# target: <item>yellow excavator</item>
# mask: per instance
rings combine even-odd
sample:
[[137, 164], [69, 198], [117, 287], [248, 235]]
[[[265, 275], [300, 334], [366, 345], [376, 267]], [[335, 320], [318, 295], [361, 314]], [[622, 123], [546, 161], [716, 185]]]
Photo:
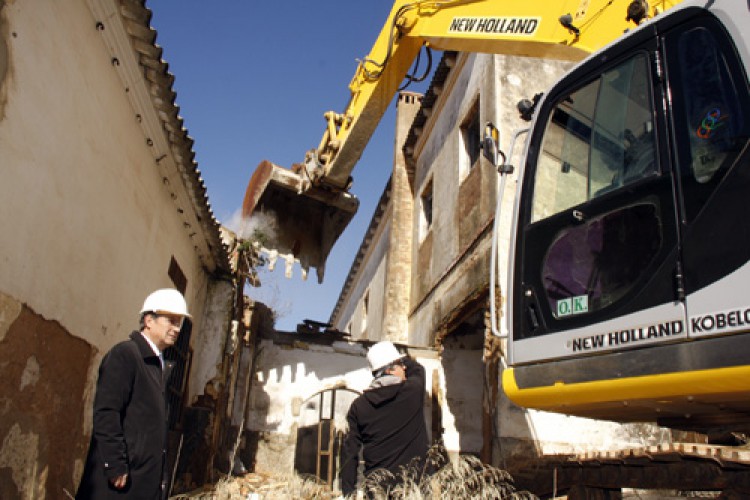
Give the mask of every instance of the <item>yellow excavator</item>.
[[727, 0], [686, 1], [629, 33], [568, 72], [539, 101], [519, 169], [507, 297], [509, 368], [503, 372], [503, 389], [518, 405], [569, 414], [620, 421], [654, 421], [664, 426], [716, 436], [750, 432], [750, 216], [750, 86], [747, 79], [750, 72], [750, 3]]
[[[738, 0], [692, 0], [648, 3], [644, 0], [398, 1], [369, 55], [361, 62], [350, 84], [351, 100], [343, 114], [326, 113], [327, 126], [320, 145], [290, 170], [264, 161], [253, 175], [245, 197], [244, 214], [274, 213], [278, 220], [278, 240], [265, 243], [321, 269], [332, 246], [357, 209], [357, 200], [349, 192], [351, 173], [375, 127], [423, 46], [436, 49], [482, 52], [582, 61], [533, 103], [525, 150], [517, 169], [518, 181], [505, 312], [509, 367], [503, 372], [503, 389], [514, 402], [525, 407], [615, 421], [650, 421], [674, 428], [717, 434], [729, 431], [750, 432], [750, 210], [750, 96], [748, 80], [750, 57], [750, 5]], [[513, 170], [502, 159], [495, 127], [488, 125], [485, 150], [503, 176]]]
[[641, 22], [677, 4], [680, 0], [658, 0], [650, 5], [644, 0], [529, 0], [520, 2], [501, 0], [397, 0], [370, 52], [360, 63], [349, 85], [350, 99], [343, 113], [328, 112], [324, 115], [326, 126], [319, 145], [306, 153], [303, 160], [289, 169], [264, 161], [259, 164], [249, 182], [243, 204], [243, 215], [247, 218], [263, 216], [273, 218], [272, 230], [263, 235], [263, 244], [283, 255], [293, 255], [305, 269], [316, 267], [319, 281], [323, 280], [324, 264], [332, 247], [358, 209], [358, 200], [349, 192], [352, 182], [351, 173], [378, 124], [423, 48], [454, 51], [494, 53], [578, 61], [615, 39]]

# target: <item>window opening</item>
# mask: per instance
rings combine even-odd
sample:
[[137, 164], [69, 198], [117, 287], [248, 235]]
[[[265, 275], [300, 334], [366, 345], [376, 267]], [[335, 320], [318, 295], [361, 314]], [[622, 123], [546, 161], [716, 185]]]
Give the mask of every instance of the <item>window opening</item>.
[[460, 170], [459, 174], [461, 181], [465, 178], [470, 170], [476, 165], [481, 155], [481, 137], [479, 105], [479, 99], [477, 98], [471, 107], [460, 127], [461, 153], [461, 157], [459, 161], [459, 166]]
[[170, 262], [168, 270], [168, 275], [177, 290], [184, 295], [186, 291], [187, 285], [187, 279], [185, 275], [181, 269], [174, 256], [172, 256]]
[[433, 220], [433, 184], [431, 180], [424, 189], [420, 197], [421, 212], [420, 223], [420, 238], [424, 238], [431, 227]]
[[316, 476], [322, 481], [329, 485], [334, 485], [341, 467], [340, 460], [341, 449], [346, 429], [346, 415], [351, 404], [360, 393], [347, 388], [325, 390], [313, 396], [304, 402], [300, 410], [297, 433], [297, 439], [295, 448], [294, 469], [299, 474]]
[[368, 317], [369, 305], [369, 291], [367, 291], [364, 296], [362, 302], [362, 310], [361, 329], [363, 338], [367, 338], [367, 332], [366, 334]]
[[[175, 430], [179, 425], [183, 407], [183, 398], [193, 353], [190, 349], [190, 341], [192, 330], [192, 321], [186, 317], [175, 345], [165, 350], [164, 355], [165, 359], [173, 363], [173, 368], [167, 383], [168, 424], [170, 430]], [[177, 290], [185, 295], [187, 284], [187, 278], [173, 255], [168, 266], [168, 275]]]
[[168, 423], [170, 431], [178, 428], [182, 412], [183, 402], [183, 398], [192, 359], [192, 352], [190, 349], [190, 341], [192, 330], [192, 323], [189, 318], [185, 318], [179, 335], [175, 344], [164, 351], [164, 359], [174, 363], [167, 387]]
[[657, 255], [662, 245], [661, 222], [657, 214], [657, 207], [652, 204], [639, 204], [614, 211], [580, 225], [571, 226], [565, 229], [551, 245], [543, 261], [542, 278], [551, 311], [558, 318], [597, 311], [615, 302], [632, 289]]
[[[748, 140], [747, 107], [740, 96], [747, 93], [746, 80], [734, 76], [743, 74], [730, 56], [731, 52], [719, 43], [718, 34], [704, 27], [697, 27], [680, 34], [676, 44], [677, 64], [670, 64], [670, 72], [677, 74], [676, 83], [672, 85], [677, 117], [674, 122], [682, 124], [678, 129], [682, 139], [679, 143], [688, 145], [680, 154], [686, 156], [686, 160], [680, 162], [681, 183], [687, 199], [686, 208], [687, 221], [694, 220], [740, 153]], [[678, 115], [684, 112], [684, 117]]]

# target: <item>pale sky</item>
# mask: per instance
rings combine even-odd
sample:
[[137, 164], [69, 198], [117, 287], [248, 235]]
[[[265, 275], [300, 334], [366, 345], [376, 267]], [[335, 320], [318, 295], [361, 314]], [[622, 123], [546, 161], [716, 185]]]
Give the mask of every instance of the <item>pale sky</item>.
[[[381, 0], [256, 1], [252, 0], [151, 0], [146, 3], [153, 13], [151, 23], [158, 33], [156, 43], [163, 48], [163, 57], [175, 79], [176, 102], [189, 134], [196, 141], [193, 147], [215, 217], [226, 225], [240, 209], [248, 181], [255, 167], [264, 159], [285, 167], [303, 160], [306, 151], [318, 146], [325, 127], [323, 112], [342, 112], [349, 98], [348, 85], [356, 69], [357, 61], [368, 54], [390, 11], [392, 2]], [[353, 173], [353, 192], [360, 200], [359, 211], [328, 257], [324, 283], [320, 286], [312, 269], [306, 282], [297, 267], [291, 280], [284, 277], [284, 261], [278, 263], [273, 273], [261, 269], [262, 288], [248, 290], [246, 294], [278, 311], [277, 329], [292, 330], [304, 319], [327, 321], [391, 171], [393, 155], [394, 104], [386, 114]]]

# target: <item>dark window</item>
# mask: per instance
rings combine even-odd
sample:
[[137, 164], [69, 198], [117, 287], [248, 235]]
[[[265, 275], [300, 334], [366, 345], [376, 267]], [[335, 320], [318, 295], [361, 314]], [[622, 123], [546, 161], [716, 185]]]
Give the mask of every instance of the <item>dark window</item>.
[[165, 350], [164, 355], [165, 359], [174, 363], [167, 387], [168, 421], [170, 430], [176, 429], [179, 423], [183, 405], [183, 397], [187, 383], [188, 375], [192, 358], [192, 352], [190, 349], [190, 339], [192, 331], [192, 322], [187, 317], [184, 322], [179, 336], [175, 345]]
[[[190, 340], [192, 329], [192, 322], [186, 318], [181, 329], [178, 339], [175, 345], [165, 350], [164, 355], [165, 359], [174, 363], [167, 387], [168, 417], [169, 429], [174, 430], [178, 426], [183, 405], [183, 397], [188, 377], [192, 353], [190, 349]], [[176, 289], [185, 294], [187, 286], [187, 279], [173, 255], [169, 263], [168, 274]]]
[[422, 193], [421, 197], [421, 201], [423, 220], [423, 234], [430, 228], [433, 220], [433, 187], [431, 181], [427, 186]]
[[173, 283], [176, 289], [184, 295], [186, 291], [187, 283], [187, 279], [173, 255], [170, 261], [168, 271], [168, 275]]
[[479, 100], [477, 99], [470, 110], [460, 128], [463, 146], [464, 146], [464, 153], [467, 159], [467, 165], [469, 169], [473, 167], [479, 159], [481, 151], [480, 134], [481, 136], [479, 117]]
[[641, 204], [624, 208], [591, 220], [584, 224], [571, 226], [564, 230], [550, 247], [543, 263], [542, 277], [549, 306], [554, 316], [558, 318], [570, 315], [596, 311], [611, 304], [623, 296], [643, 275], [649, 264], [656, 256], [661, 245], [660, 223], [655, 205]]
[[750, 184], [750, 103], [748, 76], [737, 48], [725, 27], [711, 15], [697, 17], [688, 24], [676, 28], [665, 34], [664, 51], [671, 96], [670, 109], [674, 130], [680, 206], [683, 227], [681, 248], [682, 268], [689, 311], [692, 301], [701, 301], [694, 293], [711, 285], [717, 297], [736, 295], [737, 291], [725, 278], [747, 264], [750, 259], [750, 233], [746, 229], [750, 214], [750, 205], [747, 200]]
[[670, 39], [677, 54], [676, 64], [670, 65], [670, 69], [676, 76], [677, 83], [672, 85], [676, 111], [675, 122], [683, 126], [677, 130], [682, 146], [681, 155], [685, 160], [680, 162], [682, 185], [688, 199], [686, 216], [688, 221], [694, 219], [729, 168], [737, 158], [748, 139], [746, 115], [740, 96], [743, 91], [747, 95], [747, 83], [741, 78], [737, 79], [732, 75], [742, 75], [742, 71], [735, 66], [733, 72], [727, 58], [733, 51], [721, 45], [712, 31], [704, 27], [697, 27], [680, 34], [675, 45], [674, 38]]

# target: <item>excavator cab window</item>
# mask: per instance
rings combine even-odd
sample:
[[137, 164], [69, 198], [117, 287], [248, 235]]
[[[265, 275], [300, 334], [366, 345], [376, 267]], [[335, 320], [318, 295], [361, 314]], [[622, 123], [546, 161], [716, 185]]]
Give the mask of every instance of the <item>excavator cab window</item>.
[[535, 180], [531, 222], [537, 221], [633, 182], [656, 172], [657, 164], [647, 56], [640, 54], [604, 73], [597, 79], [559, 100], [549, 118]]
[[672, 73], [679, 84], [672, 85], [675, 102], [675, 123], [681, 125], [676, 132], [680, 134], [681, 174], [682, 186], [688, 200], [685, 208], [687, 220], [694, 220], [697, 215], [748, 141], [747, 115], [743, 111], [742, 95], [747, 102], [747, 82], [740, 78], [742, 74], [741, 66], [733, 60], [733, 48], [724, 41], [721, 28], [713, 30], [704, 25], [698, 25], [681, 33], [667, 37], [668, 48], [673, 57], [669, 59]]
[[560, 234], [550, 247], [543, 263], [542, 273], [546, 297], [553, 314], [557, 318], [599, 310], [615, 302], [627, 292], [638, 282], [646, 268], [643, 264], [651, 262], [657, 254], [662, 242], [656, 208], [652, 203], [640, 203], [620, 210], [616, 210], [579, 225], [575, 225]]
[[[735, 44], [722, 24], [710, 15], [705, 15], [665, 34], [663, 43], [671, 96], [671, 119], [674, 125], [676, 160], [682, 228], [681, 233], [682, 268], [687, 308], [691, 318], [711, 317], [719, 311], [747, 310], [750, 306], [746, 285], [750, 268], [750, 233], [747, 229], [750, 216], [750, 204], [747, 200], [750, 189], [750, 100], [748, 75]], [[736, 324], [718, 328], [702, 328], [690, 319], [690, 336], [719, 335], [747, 330], [747, 326]]]

